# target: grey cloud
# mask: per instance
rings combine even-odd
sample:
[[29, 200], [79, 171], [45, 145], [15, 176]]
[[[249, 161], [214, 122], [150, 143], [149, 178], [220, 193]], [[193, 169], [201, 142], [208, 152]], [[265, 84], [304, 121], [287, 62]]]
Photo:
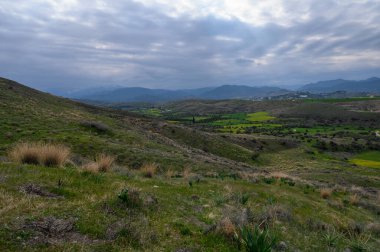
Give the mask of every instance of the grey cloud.
[[[112, 9], [91, 7], [92, 1], [81, 1], [80, 7], [65, 14], [71, 14], [60, 18], [52, 17], [53, 7], [47, 4], [37, 4], [29, 0], [23, 9], [10, 1], [0, 2], [0, 63], [1, 75], [18, 80], [45, 90], [60, 91], [75, 89], [82, 86], [119, 85], [176, 88], [187, 88], [231, 83], [257, 85], [276, 83], [295, 84], [331, 78], [361, 78], [365, 75], [375, 75], [380, 73], [379, 57], [368, 58], [368, 63], [362, 62], [362, 58], [345, 63], [344, 69], [330, 58], [348, 55], [357, 55], [367, 51], [373, 56], [380, 55], [380, 28], [372, 22], [379, 20], [380, 6], [376, 1], [369, 1], [349, 7], [340, 5], [338, 1], [311, 1], [308, 9], [309, 19], [300, 21], [288, 26], [278, 23], [269, 23], [263, 26], [245, 23], [237, 19], [224, 19], [214, 16], [208, 16], [195, 18], [187, 16], [171, 17], [159, 8], [148, 7], [133, 1], [112, 1]], [[289, 1], [288, 12], [297, 7], [296, 1]], [[314, 36], [320, 36], [320, 40], [309, 40]], [[7, 11], [8, 4], [13, 11]], [[361, 65], [356, 64], [360, 59]]]

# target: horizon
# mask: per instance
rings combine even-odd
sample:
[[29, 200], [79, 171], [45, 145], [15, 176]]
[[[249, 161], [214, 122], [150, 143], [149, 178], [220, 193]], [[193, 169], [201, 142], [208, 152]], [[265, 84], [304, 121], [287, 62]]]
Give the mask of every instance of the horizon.
[[7, 0], [0, 3], [0, 12], [3, 17], [0, 32], [2, 38], [0, 64], [2, 77], [11, 79], [43, 91], [60, 94], [93, 88], [120, 86], [175, 90], [191, 89], [229, 85], [260, 86], [272, 86], [291, 89], [319, 81], [340, 79], [361, 80], [380, 75], [380, 27], [376, 25], [380, 20], [380, 3], [376, 1], [321, 1], [311, 0], [302, 3], [274, 0], [264, 2], [254, 1], [191, 1], [185, 0], [172, 3], [166, 0], [115, 1], [111, 3], [104, 1], [79, 1], [73, 0], [40, 2], [36, 0], [15, 2]]

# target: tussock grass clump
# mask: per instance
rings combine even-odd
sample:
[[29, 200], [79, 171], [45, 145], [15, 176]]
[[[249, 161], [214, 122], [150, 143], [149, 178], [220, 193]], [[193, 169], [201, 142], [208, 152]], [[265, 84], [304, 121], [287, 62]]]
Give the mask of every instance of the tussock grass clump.
[[323, 199], [325, 199], [329, 198], [332, 194], [332, 189], [328, 188], [323, 188], [321, 189], [320, 190], [320, 194]]
[[182, 173], [183, 178], [187, 179], [192, 175], [191, 168], [189, 167], [185, 167], [185, 168]]
[[146, 163], [148, 164], [144, 164], [140, 169], [141, 172], [144, 177], [148, 178], [152, 178], [156, 174], [158, 167], [158, 165], [154, 163]]
[[101, 154], [97, 156], [95, 161], [98, 167], [98, 171], [101, 172], [106, 172], [110, 171], [111, 168], [113, 163], [114, 163], [115, 159], [113, 156], [108, 155], [104, 154]]
[[229, 217], [225, 217], [217, 224], [216, 231], [221, 234], [224, 235], [229, 238], [233, 238], [236, 231], [236, 227], [235, 226]]
[[358, 205], [359, 202], [361, 198], [361, 196], [357, 194], [354, 194], [349, 197], [349, 201], [351, 205]]
[[99, 172], [98, 166], [97, 163], [93, 162], [86, 164], [81, 167], [83, 171], [95, 174]]
[[31, 164], [35, 164], [35, 165], [39, 164], [39, 159], [40, 155], [38, 150], [39, 150], [41, 145], [36, 143], [20, 143], [16, 145], [9, 151], [8, 155], [11, 160], [20, 163]]
[[100, 154], [95, 158], [95, 162], [91, 162], [86, 164], [82, 166], [82, 170], [87, 172], [94, 173], [98, 173], [100, 172], [105, 173], [110, 171], [115, 160], [116, 159], [112, 156], [104, 154]]
[[19, 143], [12, 148], [9, 153], [9, 158], [16, 162], [27, 164], [33, 164], [37, 165], [38, 164], [50, 167], [53, 166], [62, 166], [67, 160], [70, 154], [70, 149], [64, 145], [45, 143]]
[[175, 172], [171, 169], [169, 169], [165, 172], [167, 173], [165, 174], [168, 179], [170, 179], [174, 177], [175, 176]]
[[61, 145], [45, 144], [40, 151], [42, 152], [41, 155], [40, 160], [41, 158], [41, 163], [45, 166], [62, 166], [67, 160], [70, 154], [70, 149], [65, 146]]

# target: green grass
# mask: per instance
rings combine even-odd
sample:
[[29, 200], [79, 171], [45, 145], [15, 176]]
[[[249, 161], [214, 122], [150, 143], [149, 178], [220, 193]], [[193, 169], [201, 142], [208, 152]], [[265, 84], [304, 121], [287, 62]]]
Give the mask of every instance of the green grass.
[[[378, 222], [378, 205], [374, 195], [370, 194], [362, 197], [359, 205], [349, 204], [351, 186], [370, 187], [371, 191], [380, 189], [378, 170], [365, 166], [359, 168], [349, 163], [346, 156], [336, 158], [330, 153], [313, 148], [313, 143], [305, 140], [317, 140], [316, 132], [325, 135], [347, 130], [347, 138], [358, 138], [357, 143], [369, 140], [375, 143], [377, 138], [367, 133], [378, 127], [375, 120], [356, 121], [356, 126], [351, 121], [334, 125], [322, 118], [313, 117], [311, 122], [301, 118], [287, 118], [274, 113], [266, 113], [261, 106], [278, 107], [289, 103], [254, 103], [256, 113], [251, 113], [247, 110], [229, 110], [228, 114], [205, 113], [195, 117], [196, 123], [192, 124], [191, 112], [184, 116], [171, 115], [176, 124], [167, 123], [159, 118], [151, 119], [127, 112], [92, 107], [38, 92], [0, 79], [0, 182], [0, 251], [175, 251], [179, 249], [191, 249], [195, 251], [240, 251], [237, 242], [215, 231], [205, 232], [207, 228], [218, 224], [223, 218], [240, 219], [236, 214], [246, 209], [252, 212], [252, 217], [247, 224], [251, 226], [259, 225], [276, 205], [288, 218], [279, 217], [267, 224], [271, 231], [288, 244], [288, 251], [343, 251], [353, 242], [360, 243], [360, 236], [348, 237], [348, 226], [354, 223], [364, 227], [369, 224]], [[14, 144], [21, 141], [38, 141], [62, 143], [71, 148], [73, 163], [61, 168], [16, 164], [6, 161], [7, 150]], [[75, 218], [75, 232], [88, 238], [88, 243], [73, 243], [64, 240], [54, 244], [31, 244], [29, 240], [37, 234], [24, 226], [28, 220], [36, 220], [47, 216], [53, 216], [60, 219]], [[116, 165], [111, 173], [92, 174], [81, 171], [78, 161], [88, 162], [101, 152], [116, 156]], [[158, 200], [156, 204], [122, 204], [117, 196], [125, 189], [138, 189], [144, 203], [150, 196]], [[24, 193], [20, 188], [31, 183], [38, 185], [45, 190], [63, 197], [49, 198]], [[138, 170], [142, 164], [153, 162], [159, 166], [155, 178], [144, 178]], [[109, 131], [101, 132], [82, 125], [82, 120], [100, 122], [108, 126]], [[353, 157], [368, 162], [379, 162], [379, 152], [366, 152]], [[328, 200], [320, 198], [319, 188], [337, 184], [337, 189]], [[323, 230], [309, 223], [324, 223], [339, 234], [339, 240], [333, 242], [327, 230]], [[254, 133], [241, 135], [215, 133], [216, 129], [223, 130], [229, 129], [233, 131], [254, 128]], [[363, 235], [371, 237], [368, 242], [368, 251], [374, 251], [378, 244], [373, 233], [364, 228]], [[276, 179], [269, 176], [270, 172], [288, 173], [291, 179]], [[108, 237], [109, 230], [116, 230], [119, 225], [126, 225], [112, 238]], [[155, 109], [146, 112], [156, 117], [164, 117]], [[189, 168], [192, 174], [185, 178], [181, 175], [185, 168]], [[253, 102], [234, 101], [231, 106], [239, 106]], [[307, 129], [312, 137], [301, 139]], [[172, 169], [174, 178], [169, 178], [165, 173]], [[225, 101], [221, 104], [229, 109], [230, 103]], [[292, 132], [293, 127], [297, 129], [297, 133]]]
[[365, 152], [357, 155], [353, 157], [350, 161], [355, 164], [361, 166], [369, 167], [374, 168], [380, 168], [380, 151], [372, 151], [370, 152]]
[[272, 120], [276, 118], [274, 117], [269, 115], [268, 112], [257, 112], [255, 113], [251, 113], [247, 114], [247, 120], [254, 122], [262, 122]]
[[[190, 187], [185, 179], [166, 179], [160, 176], [153, 179], [145, 179], [137, 175], [122, 176], [120, 172], [97, 175], [82, 173], [76, 168], [49, 168], [37, 166], [24, 166], [9, 164], [0, 164], [0, 175], [7, 178], [0, 186], [0, 202], [2, 217], [0, 223], [0, 250], [18, 250], [22, 248], [22, 243], [27, 243], [33, 232], [22, 228], [24, 219], [37, 219], [47, 216], [54, 216], [58, 218], [66, 218], [74, 215], [76, 219], [75, 230], [91, 240], [102, 240], [101, 244], [94, 242], [86, 245], [84, 251], [103, 250], [121, 250], [127, 248], [148, 251], [171, 251], [186, 247], [198, 248], [207, 251], [238, 251], [237, 244], [214, 232], [204, 234], [201, 226], [216, 223], [224, 216], [226, 209], [233, 207], [239, 210], [239, 205], [229, 196], [248, 191], [252, 195], [243, 207], [253, 210], [256, 217], [266, 213], [266, 209], [274, 204], [282, 206], [291, 213], [291, 221], [281, 220], [270, 225], [272, 230], [280, 230], [284, 228], [287, 232], [278, 232], [279, 239], [286, 240], [291, 249], [307, 248], [312, 243], [319, 252], [327, 249], [322, 236], [311, 230], [305, 230], [305, 223], [310, 216], [316, 220], [325, 222], [336, 227], [354, 220], [360, 220], [365, 223], [371, 223], [376, 217], [366, 210], [347, 205], [344, 210], [336, 210], [321, 199], [317, 190], [304, 194], [303, 185], [299, 184], [292, 186], [277, 182], [269, 184], [263, 182], [253, 183], [241, 180], [225, 179], [204, 179]], [[139, 188], [142, 198], [152, 195], [157, 199], [159, 205], [150, 207], [144, 206], [130, 210], [118, 202], [118, 192], [125, 188]], [[128, 232], [146, 238], [132, 242], [121, 232], [115, 240], [106, 240], [107, 229], [119, 220], [129, 220], [134, 229]], [[49, 199], [42, 197], [26, 195], [17, 189], [30, 181], [65, 197], [60, 199]], [[73, 244], [66, 241], [54, 246], [54, 250], [76, 250], [80, 244]], [[30, 244], [25, 250], [51, 251], [52, 247], [36, 247]], [[342, 243], [337, 248], [343, 249], [351, 240], [343, 237]], [[340, 200], [344, 198], [344, 194], [336, 193], [332, 200]], [[226, 199], [220, 204], [215, 204], [215, 199], [222, 196]], [[198, 195], [199, 201], [191, 200], [192, 195]], [[375, 241], [371, 239], [368, 246], [374, 246]], [[296, 231], [302, 226], [303, 232]], [[58, 186], [59, 179], [63, 183]], [[201, 207], [201, 211], [196, 210]]]

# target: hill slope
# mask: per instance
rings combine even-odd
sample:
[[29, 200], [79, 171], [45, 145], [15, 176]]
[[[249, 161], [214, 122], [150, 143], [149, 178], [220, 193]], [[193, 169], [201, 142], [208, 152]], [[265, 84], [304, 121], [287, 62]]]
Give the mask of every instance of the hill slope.
[[[243, 227], [249, 230], [259, 226], [266, 229], [271, 237], [278, 238], [270, 246], [273, 250], [304, 251], [343, 251], [347, 248], [374, 251], [380, 246], [377, 239], [379, 207], [377, 203], [377, 188], [350, 187], [356, 183], [369, 184], [375, 187], [378, 183], [377, 171], [362, 167], [357, 168], [319, 154], [307, 152], [302, 148], [278, 148], [278, 153], [260, 152], [264, 157], [258, 162], [252, 159], [258, 143], [265, 150], [271, 143], [253, 134], [239, 136], [210, 133], [125, 112], [109, 110], [86, 105], [40, 92], [6, 79], [0, 79], [0, 183], [0, 251], [241, 251], [246, 245], [241, 241], [244, 237]], [[69, 161], [62, 167], [49, 167], [11, 162], [6, 156], [10, 147], [19, 141], [61, 143], [71, 148], [72, 154]], [[100, 153], [112, 154], [118, 159], [110, 171], [98, 173], [85, 171], [82, 167]], [[146, 163], [156, 163], [157, 171], [149, 174], [139, 170]], [[270, 173], [267, 168], [273, 171], [285, 171], [295, 174], [301, 173], [314, 180], [307, 180], [281, 173]], [[326, 198], [320, 196], [324, 191]], [[272, 142], [278, 139], [270, 137]]]
[[[157, 161], [177, 164], [178, 169], [185, 163], [201, 162], [210, 159], [210, 155], [218, 155], [214, 158], [218, 163], [223, 162], [223, 167], [228, 167], [228, 163], [234, 166], [234, 161], [250, 161], [250, 151], [225, 141], [222, 137], [207, 135], [200, 133], [190, 133], [190, 129], [164, 123], [159, 120], [148, 119], [135, 114], [122, 111], [115, 111], [74, 102], [70, 100], [53, 96], [27, 87], [12, 81], [0, 78], [0, 111], [2, 127], [0, 133], [1, 144], [0, 149], [0, 155], [4, 153], [11, 143], [21, 140], [44, 140], [62, 142], [71, 146], [76, 153], [91, 159], [98, 153], [105, 152], [116, 154], [119, 164], [136, 166], [148, 161]], [[222, 153], [219, 148], [211, 149], [209, 153], [204, 153], [201, 145], [181, 145], [172, 140], [174, 136], [165, 134], [177, 128], [188, 132], [184, 137], [190, 136], [208, 140], [222, 146], [226, 151]], [[84, 126], [88, 122], [104, 124], [110, 130], [104, 133]], [[235, 155], [227, 151], [236, 148], [241, 151]], [[242, 154], [246, 156], [242, 160]]]

